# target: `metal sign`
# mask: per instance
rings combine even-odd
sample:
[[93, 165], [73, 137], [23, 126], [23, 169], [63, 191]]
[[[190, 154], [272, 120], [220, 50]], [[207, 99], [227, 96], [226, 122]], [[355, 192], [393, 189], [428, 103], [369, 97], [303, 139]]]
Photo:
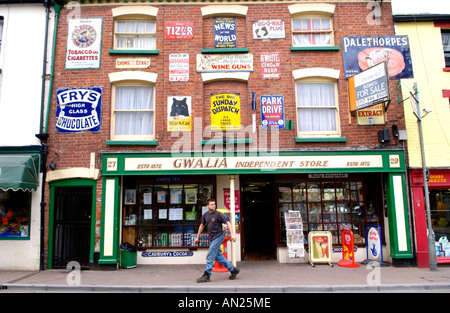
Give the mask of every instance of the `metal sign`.
[[349, 94], [350, 110], [355, 111], [381, 103], [385, 103], [391, 100], [389, 84], [389, 78], [387, 66], [387, 62], [383, 62], [353, 76], [348, 79], [349, 87]]

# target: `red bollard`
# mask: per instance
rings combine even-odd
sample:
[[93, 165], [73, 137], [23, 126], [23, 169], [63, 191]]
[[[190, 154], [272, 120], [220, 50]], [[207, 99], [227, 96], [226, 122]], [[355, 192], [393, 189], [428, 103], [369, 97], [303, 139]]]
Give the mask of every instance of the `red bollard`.
[[[228, 272], [228, 269], [220, 263], [216, 261], [214, 261], [214, 266], [212, 270], [212, 272]], [[230, 240], [232, 238], [230, 237], [225, 237], [223, 242], [221, 246], [221, 251], [225, 258], [227, 258], [227, 253], [226, 242]]]

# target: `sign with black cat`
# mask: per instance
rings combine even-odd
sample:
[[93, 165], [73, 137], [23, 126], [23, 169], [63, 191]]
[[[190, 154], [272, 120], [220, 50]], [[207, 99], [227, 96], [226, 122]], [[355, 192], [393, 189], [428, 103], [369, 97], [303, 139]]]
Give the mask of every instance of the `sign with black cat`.
[[167, 122], [168, 120], [168, 131], [190, 131], [192, 130], [191, 107], [191, 96], [168, 96], [168, 105], [167, 109], [168, 115]]

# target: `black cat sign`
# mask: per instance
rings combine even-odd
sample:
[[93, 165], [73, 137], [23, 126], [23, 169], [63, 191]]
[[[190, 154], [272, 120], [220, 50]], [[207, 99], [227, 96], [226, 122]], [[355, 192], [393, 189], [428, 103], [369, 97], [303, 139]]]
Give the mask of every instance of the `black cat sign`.
[[168, 115], [167, 122], [168, 120], [168, 131], [192, 131], [191, 104], [191, 96], [168, 96], [168, 110], [167, 108]]

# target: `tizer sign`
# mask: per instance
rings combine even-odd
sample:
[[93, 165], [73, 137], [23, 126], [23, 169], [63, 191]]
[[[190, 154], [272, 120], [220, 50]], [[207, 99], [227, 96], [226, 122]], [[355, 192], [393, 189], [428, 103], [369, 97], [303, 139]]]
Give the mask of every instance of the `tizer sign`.
[[61, 89], [57, 91], [56, 97], [57, 99], [56, 122], [55, 126], [58, 131], [64, 133], [69, 133], [87, 131], [96, 132], [100, 131], [101, 125], [101, 109], [102, 87], [95, 87], [91, 88]]
[[283, 96], [279, 95], [272, 96], [266, 96], [262, 95], [261, 98], [261, 110], [262, 126], [267, 129], [268, 128], [272, 128], [283, 129], [285, 124], [284, 117], [284, 100]]
[[180, 39], [193, 39], [194, 35], [193, 33], [194, 29], [194, 22], [165, 22], [165, 40]]

